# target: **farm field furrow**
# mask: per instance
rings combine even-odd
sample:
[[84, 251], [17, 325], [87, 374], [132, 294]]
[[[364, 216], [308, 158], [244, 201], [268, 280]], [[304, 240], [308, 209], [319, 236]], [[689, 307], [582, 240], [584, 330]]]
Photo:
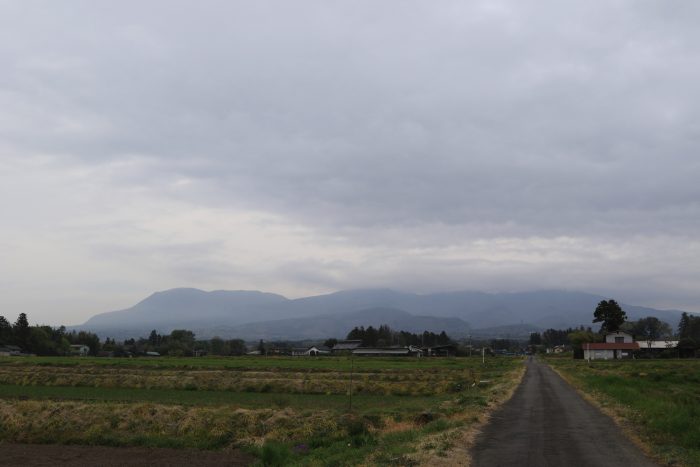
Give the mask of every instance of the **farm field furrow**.
[[189, 448], [213, 450], [241, 448], [257, 457], [264, 465], [353, 465], [367, 463], [411, 465], [434, 456], [447, 456], [457, 437], [477, 421], [515, 386], [522, 372], [521, 358], [493, 357], [482, 363], [480, 358], [421, 359], [279, 358], [254, 357], [240, 358], [109, 359], [29, 357], [0, 359], [0, 441], [19, 443], [42, 443]]

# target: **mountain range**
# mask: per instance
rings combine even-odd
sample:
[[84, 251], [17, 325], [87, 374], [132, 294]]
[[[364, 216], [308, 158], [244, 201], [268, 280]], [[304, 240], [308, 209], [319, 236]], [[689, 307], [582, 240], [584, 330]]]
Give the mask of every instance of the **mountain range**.
[[[155, 293], [128, 309], [98, 314], [73, 329], [89, 330], [103, 337], [123, 338], [147, 336], [152, 328], [163, 334], [176, 329], [191, 329], [200, 338], [212, 337], [277, 340], [321, 339], [331, 337], [343, 338], [353, 327], [386, 324], [394, 329], [415, 332], [444, 330], [452, 337], [476, 336], [489, 337], [523, 337], [534, 331], [550, 328], [564, 328], [582, 325], [591, 326], [594, 308], [604, 297], [588, 293], [556, 290], [512, 293], [490, 293], [466, 291], [426, 294], [417, 294], [384, 289], [352, 290], [290, 300], [280, 295], [256, 291], [206, 291], [190, 288], [177, 288]], [[630, 320], [653, 315], [675, 327], [682, 312], [678, 310], [660, 310], [621, 303]]]

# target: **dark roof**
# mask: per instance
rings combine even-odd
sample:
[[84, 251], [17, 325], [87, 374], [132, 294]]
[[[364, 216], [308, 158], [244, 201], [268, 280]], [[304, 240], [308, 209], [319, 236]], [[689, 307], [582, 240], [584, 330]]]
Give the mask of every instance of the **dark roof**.
[[340, 341], [333, 346], [333, 350], [352, 350], [357, 348], [360, 347], [362, 342], [359, 340], [355, 341]]
[[405, 355], [405, 354], [422, 352], [422, 350], [416, 347], [411, 346], [409, 347], [361, 347], [353, 350], [352, 353], [356, 355], [367, 355], [371, 354], [382, 355]]
[[582, 348], [585, 350], [637, 350], [640, 348], [637, 342], [630, 343], [586, 343], [582, 344]]
[[358, 355], [405, 355], [410, 352], [410, 348], [357, 348], [352, 351], [353, 354]]

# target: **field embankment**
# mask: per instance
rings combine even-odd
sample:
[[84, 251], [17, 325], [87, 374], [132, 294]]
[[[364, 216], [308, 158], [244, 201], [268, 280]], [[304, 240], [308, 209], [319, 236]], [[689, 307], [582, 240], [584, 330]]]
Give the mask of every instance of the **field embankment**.
[[647, 449], [662, 462], [672, 465], [700, 466], [700, 360], [633, 360], [593, 361], [590, 365], [587, 361], [547, 357], [546, 361], [571, 383], [588, 395], [606, 411], [622, 422], [626, 430], [642, 441]]
[[475, 424], [519, 372], [521, 359], [490, 358], [484, 366], [478, 358], [423, 359], [274, 358], [250, 357], [242, 358], [156, 359], [0, 358], [0, 440], [5, 442], [191, 448], [215, 450], [243, 448], [268, 465], [355, 465], [359, 464], [412, 465], [431, 456], [445, 457], [455, 443], [456, 434]]

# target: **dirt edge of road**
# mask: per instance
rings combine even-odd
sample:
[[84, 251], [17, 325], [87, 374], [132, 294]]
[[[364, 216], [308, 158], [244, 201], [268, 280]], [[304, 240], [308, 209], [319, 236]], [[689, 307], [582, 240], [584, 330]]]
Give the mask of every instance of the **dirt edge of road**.
[[469, 467], [471, 459], [470, 452], [477, 436], [489, 422], [492, 414], [512, 397], [522, 381], [526, 371], [526, 360], [522, 360], [522, 365], [512, 372], [510, 376], [505, 381], [496, 387], [495, 395], [489, 399], [489, 406], [478, 415], [478, 421], [466, 427], [456, 429], [448, 433], [452, 447], [440, 456], [435, 455], [421, 456], [416, 459], [419, 465], [423, 467]]
[[646, 456], [662, 465], [666, 465], [666, 463], [652, 448], [652, 444], [638, 435], [639, 428], [628, 417], [628, 408], [609, 397], [600, 393], [591, 393], [584, 391], [581, 387], [580, 383], [544, 360], [541, 360], [573, 388], [581, 397], [613, 420], [613, 421], [620, 429], [624, 436], [643, 452]]

